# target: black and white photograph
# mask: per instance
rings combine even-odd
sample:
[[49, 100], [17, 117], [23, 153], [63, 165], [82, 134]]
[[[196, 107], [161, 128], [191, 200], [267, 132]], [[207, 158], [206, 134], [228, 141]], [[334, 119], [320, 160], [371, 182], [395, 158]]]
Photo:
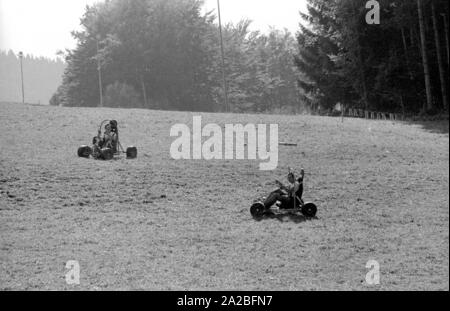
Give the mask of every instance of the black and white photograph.
[[167, 306], [212, 309], [234, 306], [270, 308], [282, 300], [273, 293], [331, 292], [449, 291], [449, 1], [443, 0], [0, 0], [0, 292], [87, 291], [127, 291], [177, 293]]

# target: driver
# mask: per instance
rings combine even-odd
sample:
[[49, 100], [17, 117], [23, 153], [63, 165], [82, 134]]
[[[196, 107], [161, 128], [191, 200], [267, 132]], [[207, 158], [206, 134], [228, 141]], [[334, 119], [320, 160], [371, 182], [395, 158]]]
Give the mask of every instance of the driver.
[[276, 182], [279, 187], [280, 188], [271, 193], [265, 201], [264, 204], [266, 210], [270, 209], [278, 200], [284, 205], [289, 206], [290, 204], [294, 204], [295, 197], [298, 190], [299, 190], [304, 177], [304, 171], [305, 170], [301, 169], [300, 177], [297, 181], [293, 172], [289, 172], [287, 178], [289, 184], [285, 185], [276, 179]]
[[100, 158], [101, 156], [101, 150], [104, 148], [109, 148], [113, 150], [115, 150], [115, 146], [117, 141], [117, 134], [113, 131], [112, 130], [111, 124], [107, 124], [105, 127], [105, 131], [102, 137], [100, 130], [97, 135], [93, 140], [93, 152], [92, 156], [96, 159]]
[[103, 137], [103, 145], [104, 147], [113, 149], [115, 139], [116, 135], [114, 132], [112, 132], [111, 124], [107, 124], [105, 127], [105, 131]]

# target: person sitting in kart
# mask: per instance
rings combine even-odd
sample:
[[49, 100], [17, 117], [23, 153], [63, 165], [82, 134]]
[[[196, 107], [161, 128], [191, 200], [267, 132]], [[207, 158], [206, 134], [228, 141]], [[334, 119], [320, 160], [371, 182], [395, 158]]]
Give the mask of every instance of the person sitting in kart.
[[97, 136], [93, 138], [92, 155], [93, 159], [100, 159], [102, 156], [102, 149], [107, 148], [112, 149], [115, 154], [117, 150], [117, 145], [118, 141], [116, 132], [112, 130], [112, 128], [111, 124], [107, 124], [105, 127], [105, 131], [102, 137], [100, 130]]
[[100, 150], [104, 148], [109, 148], [116, 152], [118, 139], [117, 140], [117, 135], [112, 129], [111, 124], [107, 124], [105, 127], [105, 131], [102, 137], [100, 130], [96, 137], [94, 137], [93, 142], [94, 147], [96, 147], [100, 149]]
[[302, 188], [303, 186], [304, 170], [302, 169], [300, 174], [300, 178], [296, 180], [294, 172], [289, 172], [287, 178], [289, 184], [285, 185], [276, 179], [276, 182], [279, 188], [270, 194], [264, 203], [265, 210], [269, 210], [276, 202], [280, 201], [282, 206], [295, 206], [295, 202], [297, 194]]
[[92, 155], [92, 156], [94, 159], [98, 159], [101, 158], [101, 148], [102, 150], [101, 143], [101, 138], [98, 136], [97, 136], [93, 138]]
[[105, 127], [105, 132], [103, 136], [103, 148], [108, 148], [113, 149], [114, 153], [116, 150], [115, 151], [116, 148], [115, 147], [117, 143], [117, 134], [114, 132], [112, 130], [111, 124], [107, 124]]

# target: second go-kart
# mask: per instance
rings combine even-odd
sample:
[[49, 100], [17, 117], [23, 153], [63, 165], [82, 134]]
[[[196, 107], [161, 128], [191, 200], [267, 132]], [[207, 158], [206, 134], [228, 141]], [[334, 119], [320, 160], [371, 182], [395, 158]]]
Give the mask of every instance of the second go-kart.
[[259, 219], [268, 216], [290, 214], [298, 215], [302, 215], [307, 218], [314, 218], [317, 213], [317, 208], [316, 204], [310, 202], [306, 202], [302, 200], [303, 190], [303, 178], [300, 178], [296, 181], [299, 182], [300, 186], [296, 193], [294, 198], [288, 202], [279, 202], [273, 207], [267, 209], [264, 204], [264, 199], [256, 200], [252, 205], [250, 209], [250, 213], [255, 219]]

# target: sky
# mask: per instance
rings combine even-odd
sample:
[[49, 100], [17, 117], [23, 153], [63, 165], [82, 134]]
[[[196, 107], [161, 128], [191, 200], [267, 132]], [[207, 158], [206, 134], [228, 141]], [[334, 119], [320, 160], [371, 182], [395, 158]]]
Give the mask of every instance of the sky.
[[[77, 44], [71, 36], [71, 31], [80, 29], [79, 21], [84, 12], [86, 6], [100, 1], [98, 0], [0, 0], [0, 50], [11, 50], [15, 52], [22, 51], [26, 54], [55, 58], [57, 50], [73, 49]], [[251, 30], [259, 30], [265, 32], [272, 26], [281, 29], [286, 28], [294, 34], [298, 29], [298, 25], [300, 21], [299, 11], [306, 11], [306, 0], [221, 0], [221, 10], [223, 23], [236, 22], [243, 18], [247, 18], [253, 21]], [[215, 10], [217, 6], [217, 0], [205, 0], [205, 11]]]

